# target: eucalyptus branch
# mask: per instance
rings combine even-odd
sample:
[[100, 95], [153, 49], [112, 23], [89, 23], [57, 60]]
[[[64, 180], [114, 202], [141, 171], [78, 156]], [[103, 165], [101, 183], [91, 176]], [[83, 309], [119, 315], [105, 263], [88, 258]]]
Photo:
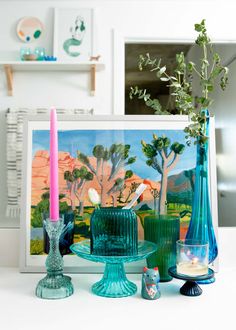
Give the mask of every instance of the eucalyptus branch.
[[144, 101], [146, 105], [154, 110], [155, 110], [155, 114], [169, 114], [171, 113], [166, 110], [162, 109], [162, 107], [158, 99], [152, 99], [150, 94], [148, 93], [147, 93], [146, 89], [139, 89], [139, 87], [137, 86], [129, 88], [131, 89], [130, 90], [129, 96], [131, 100], [132, 99], [135, 97]]
[[[210, 38], [208, 37], [204, 18], [200, 24], [195, 24], [195, 30], [199, 33], [194, 43], [202, 49], [202, 55], [201, 62], [198, 69], [193, 61], [187, 62], [183, 53], [176, 54], [176, 67], [173, 75], [167, 74], [167, 69], [165, 65], [161, 66], [162, 59], [151, 59], [149, 54], [139, 56], [138, 66], [140, 71], [148, 67], [150, 71], [156, 73], [156, 77], [161, 81], [167, 82], [167, 86], [173, 91], [169, 94], [174, 98], [175, 102], [176, 112], [180, 114], [187, 114], [192, 121], [185, 129], [187, 144], [190, 144], [192, 137], [196, 143], [205, 143], [208, 138], [206, 134], [206, 119], [202, 110], [209, 108], [213, 102], [209, 95], [214, 91], [214, 87], [218, 78], [220, 79], [219, 87], [224, 91], [228, 82], [228, 68], [222, 65], [219, 55], [213, 51], [213, 47]], [[140, 89], [137, 86], [130, 89], [130, 98], [136, 97], [144, 101], [147, 106], [155, 110], [155, 114], [172, 114], [168, 109], [163, 109], [158, 99], [152, 99], [150, 94], [144, 89]], [[202, 94], [194, 99], [192, 93], [193, 72], [200, 78], [200, 83]]]
[[192, 62], [190, 62], [189, 65], [191, 63], [192, 67], [192, 70], [198, 75], [200, 79], [204, 79], [204, 78], [196, 68], [194, 63]]

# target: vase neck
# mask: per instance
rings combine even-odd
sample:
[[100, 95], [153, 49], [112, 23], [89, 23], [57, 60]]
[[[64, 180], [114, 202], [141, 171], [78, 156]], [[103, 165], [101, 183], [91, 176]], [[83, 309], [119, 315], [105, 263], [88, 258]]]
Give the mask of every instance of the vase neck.
[[49, 253], [46, 260], [46, 266], [48, 275], [58, 275], [62, 274], [63, 270], [63, 259], [60, 252], [59, 248], [59, 244], [60, 236], [64, 227], [63, 220], [61, 219], [57, 222], [53, 223], [48, 218], [46, 221], [46, 230], [48, 234], [49, 238], [49, 242], [50, 246]]
[[208, 163], [208, 141], [207, 141], [203, 144], [197, 144], [197, 166], [203, 166], [207, 171]]
[[197, 140], [198, 144], [205, 144], [206, 142], [204, 139], [202, 143], [201, 137], [205, 137], [209, 138], [209, 123], [210, 115], [208, 109], [202, 109], [200, 113], [201, 117], [201, 131], [203, 135], [204, 136], [199, 136]]

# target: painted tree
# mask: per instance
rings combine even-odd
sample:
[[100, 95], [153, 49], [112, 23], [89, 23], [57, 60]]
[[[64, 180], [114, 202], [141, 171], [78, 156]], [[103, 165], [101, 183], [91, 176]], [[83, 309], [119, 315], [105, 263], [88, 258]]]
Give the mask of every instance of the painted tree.
[[124, 183], [124, 184], [121, 188], [118, 195], [117, 199], [119, 203], [124, 204], [123, 197], [124, 199], [124, 192], [127, 187], [126, 183]]
[[137, 157], [129, 157], [130, 145], [126, 144], [117, 143], [111, 145], [110, 148], [106, 148], [102, 145], [96, 145], [93, 149], [92, 153], [96, 160], [95, 167], [91, 162], [88, 156], [78, 151], [78, 158], [96, 177], [100, 187], [101, 198], [101, 202], [102, 206], [106, 206], [106, 201], [108, 196], [112, 196], [113, 200], [113, 204], [116, 205], [117, 201], [115, 200], [115, 196], [119, 197], [118, 196], [124, 182], [126, 178], [131, 177], [134, 173], [130, 170], [126, 171], [122, 179], [118, 173], [127, 166], [135, 162]]
[[193, 195], [194, 189], [194, 180], [195, 170], [193, 169], [189, 170], [185, 170], [184, 173], [185, 176], [189, 181], [192, 193]]
[[160, 196], [160, 192], [155, 188], [151, 190], [151, 193], [153, 197], [154, 205], [154, 209], [155, 213], [157, 212], [158, 208], [157, 202], [158, 202]]
[[114, 183], [114, 184], [111, 188], [107, 193], [107, 195], [112, 197], [112, 199], [113, 207], [117, 207], [117, 206], [119, 199], [120, 192], [122, 191], [125, 186], [125, 179], [130, 178], [133, 174], [134, 173], [130, 170], [128, 170], [127, 172], [126, 170], [125, 177], [123, 178], [117, 178]]
[[166, 214], [167, 196], [167, 192], [168, 174], [176, 165], [179, 160], [180, 155], [183, 153], [185, 146], [177, 142], [171, 143], [170, 139], [164, 136], [160, 137], [153, 133], [153, 139], [149, 145], [143, 139], [141, 142], [142, 146], [142, 150], [144, 154], [147, 158], [146, 164], [156, 170], [161, 176], [161, 187], [159, 201], [158, 210], [160, 214]]
[[[32, 215], [31, 223], [32, 227], [42, 227], [43, 225], [43, 219], [42, 214], [47, 213], [45, 214], [49, 213], [49, 208], [50, 204], [49, 200], [50, 196], [49, 188], [47, 186], [45, 189], [44, 187], [45, 192], [41, 195], [41, 199], [37, 205], [36, 206]], [[65, 197], [65, 194], [59, 194], [59, 209], [60, 213], [64, 213], [68, 211], [70, 209], [69, 208], [68, 204], [64, 201], [61, 200]]]
[[130, 187], [129, 188], [128, 194], [126, 198], [125, 203], [128, 203], [129, 201], [130, 196], [134, 193], [140, 184], [136, 182], [132, 182]]
[[86, 189], [86, 185], [89, 181], [93, 180], [94, 175], [84, 166], [80, 167], [82, 168], [76, 168], [72, 171], [65, 171], [64, 174], [64, 178], [66, 181], [68, 190], [69, 190], [72, 210], [75, 210], [76, 206], [75, 202], [75, 198], [79, 201], [79, 205], [80, 215], [83, 215], [84, 207], [84, 197]]

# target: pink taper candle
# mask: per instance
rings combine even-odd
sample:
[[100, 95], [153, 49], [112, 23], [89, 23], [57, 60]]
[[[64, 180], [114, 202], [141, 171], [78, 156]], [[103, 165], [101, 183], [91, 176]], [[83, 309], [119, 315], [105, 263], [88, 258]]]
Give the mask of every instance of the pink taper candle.
[[53, 221], [58, 221], [59, 219], [59, 197], [58, 176], [58, 141], [57, 120], [56, 109], [52, 107], [50, 114], [50, 220]]

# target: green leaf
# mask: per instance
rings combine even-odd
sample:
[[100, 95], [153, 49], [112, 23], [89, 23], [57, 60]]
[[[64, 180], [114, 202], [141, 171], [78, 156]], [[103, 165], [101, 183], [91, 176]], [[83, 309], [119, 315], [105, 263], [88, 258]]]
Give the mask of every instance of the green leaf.
[[129, 164], [133, 164], [136, 160], [136, 157], [131, 157], [129, 158], [127, 163]]
[[166, 77], [161, 77], [160, 80], [163, 81], [169, 81], [171, 79]]
[[208, 84], [207, 86], [207, 90], [210, 92], [211, 92], [215, 89], [214, 88], [212, 84]]
[[131, 178], [133, 174], [133, 171], [131, 170], [127, 170], [125, 174], [125, 179]]
[[88, 181], [92, 181], [94, 176], [93, 173], [89, 172], [85, 175], [85, 180]]
[[160, 68], [159, 73], [160, 71], [160, 75], [162, 75], [166, 70], [166, 66], [162, 66], [164, 67]]
[[181, 71], [177, 70], [175, 70], [176, 74], [181, 75], [183, 73]]
[[143, 146], [142, 150], [146, 157], [148, 158], [152, 158], [156, 156], [157, 154], [157, 153], [154, 147], [150, 144], [145, 144], [147, 145]]
[[220, 62], [220, 57], [218, 53], [214, 53], [213, 55], [213, 59], [216, 63]]
[[156, 73], [156, 76], [159, 80], [161, 76], [161, 75], [160, 71], [159, 69]]
[[195, 63], [190, 61], [188, 64], [188, 68], [192, 68], [191, 69], [197, 65]]
[[200, 32], [201, 32], [202, 28], [200, 24], [195, 24], [194, 27], [195, 27], [195, 31]]
[[203, 63], [207, 66], [209, 66], [209, 61], [207, 59], [203, 59], [202, 62]]
[[181, 85], [177, 82], [173, 82], [170, 86], [172, 87], [181, 88]]
[[96, 145], [93, 149], [93, 156], [94, 156], [98, 159], [102, 159], [104, 154], [104, 147], [101, 145]]
[[202, 19], [201, 24], [202, 27], [205, 27], [205, 19]]
[[77, 156], [80, 161], [86, 165], [90, 164], [89, 163], [89, 160], [87, 156], [79, 151], [78, 152], [78, 156]]
[[153, 164], [153, 160], [152, 159], [148, 159], [146, 162], [146, 163], [148, 166], [152, 166]]

